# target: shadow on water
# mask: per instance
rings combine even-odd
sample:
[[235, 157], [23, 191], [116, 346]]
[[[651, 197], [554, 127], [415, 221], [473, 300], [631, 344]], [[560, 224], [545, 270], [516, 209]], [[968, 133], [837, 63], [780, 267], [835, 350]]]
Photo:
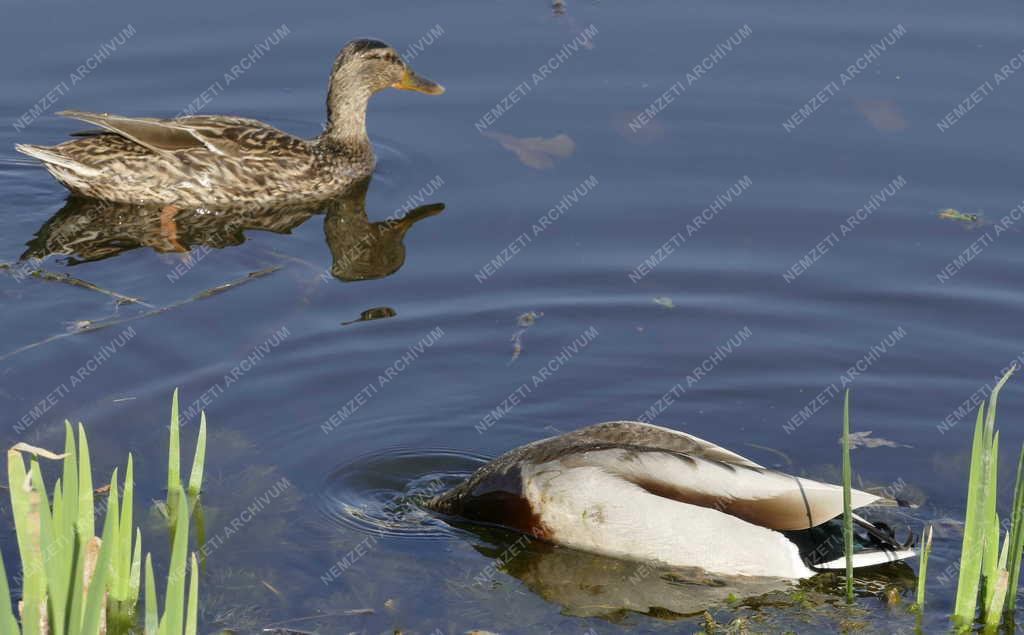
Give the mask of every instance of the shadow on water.
[[205, 209], [123, 204], [71, 196], [63, 207], [38, 230], [20, 260], [41, 260], [52, 256], [63, 257], [70, 266], [107, 259], [140, 248], [149, 248], [159, 253], [188, 253], [200, 250], [222, 249], [244, 244], [247, 231], [262, 231], [286, 235], [316, 215], [324, 214], [324, 235], [333, 260], [327, 271], [338, 280], [348, 282], [381, 278], [392, 275], [404, 265], [406, 257], [404, 238], [409, 229], [419, 221], [441, 213], [445, 207], [441, 203], [418, 206], [401, 216], [374, 223], [370, 220], [365, 207], [370, 180], [366, 179], [355, 186], [343, 197], [313, 201], [299, 205]]

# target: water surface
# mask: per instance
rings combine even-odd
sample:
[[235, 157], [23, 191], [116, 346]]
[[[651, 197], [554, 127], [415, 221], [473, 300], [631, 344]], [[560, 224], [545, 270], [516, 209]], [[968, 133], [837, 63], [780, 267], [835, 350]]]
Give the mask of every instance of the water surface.
[[[291, 627], [326, 632], [460, 633], [476, 627], [503, 633], [676, 632], [698, 630], [704, 621], [687, 615], [709, 604], [720, 623], [747, 618], [755, 631], [817, 630], [854, 622], [884, 633], [913, 626], [907, 611], [885, 607], [883, 588], [913, 588], [905, 570], [862, 579], [853, 609], [829, 591], [840, 582], [820, 579], [798, 601], [785, 593], [731, 606], [708, 585], [652, 578], [616, 589], [634, 566], [447, 526], [420, 510], [418, 501], [510, 447], [588, 424], [655, 413], [654, 422], [703, 436], [763, 463], [812, 477], [839, 478], [840, 388], [853, 388], [853, 428], [890, 443], [857, 449], [852, 459], [863, 486], [887, 487], [921, 504], [895, 519], [911, 529], [942, 519], [931, 567], [929, 623], [943, 629], [955, 586], [939, 577], [958, 557], [971, 419], [956, 410], [1024, 351], [1020, 328], [1023, 225], [999, 221], [1021, 203], [1019, 119], [1024, 83], [1018, 72], [994, 78], [1020, 51], [1017, 10], [1005, 1], [980, 9], [953, 2], [817, 6], [799, 2], [711, 4], [531, 3], [408, 5], [316, 2], [293, 7], [260, 0], [247, 3], [16, 3], [6, 8], [8, 32], [0, 41], [0, 189], [0, 260], [12, 263], [61, 223], [72, 236], [93, 228], [111, 234], [84, 240], [77, 256], [48, 255], [32, 266], [146, 302], [125, 303], [93, 290], [9, 271], [0, 277], [4, 311], [0, 356], [96, 321], [125, 320], [29, 348], [0, 360], [1, 441], [57, 445], [65, 418], [87, 422], [98, 471], [136, 453], [140, 502], [160, 498], [169, 394], [179, 386], [190, 426], [201, 406], [210, 420], [206, 529], [212, 537], [261, 496], [269, 503], [209, 557], [203, 626], [252, 630], [289, 619]], [[191, 224], [189, 261], [145, 218], [125, 218], [107, 210], [65, 210], [65, 190], [13, 150], [13, 143], [55, 143], [81, 125], [53, 116], [61, 108], [169, 117], [206, 98], [201, 111], [255, 117], [302, 136], [319, 134], [328, 70], [340, 46], [358, 35], [384, 38], [449, 90], [439, 99], [395, 90], [373, 98], [368, 119], [380, 163], [362, 201], [346, 211], [262, 217], [226, 233]], [[333, 222], [346, 217], [363, 228], [427, 205], [385, 264], [334, 277], [330, 269], [352, 235]], [[1024, 408], [1024, 390], [1013, 380], [1001, 402], [1006, 465], [1024, 436], [1013, 424]], [[75, 69], [130, 26], [132, 35], [72, 85]], [[992, 89], [950, 126], [947, 116], [986, 81]], [[938, 218], [945, 207], [982, 215], [976, 224]], [[265, 274], [222, 293], [187, 301], [254, 272]], [[596, 607], [578, 601], [585, 584], [606, 590]], [[8, 563], [16, 550], [9, 529], [1, 540]], [[971, 260], [954, 261], [977, 240], [985, 244]]]

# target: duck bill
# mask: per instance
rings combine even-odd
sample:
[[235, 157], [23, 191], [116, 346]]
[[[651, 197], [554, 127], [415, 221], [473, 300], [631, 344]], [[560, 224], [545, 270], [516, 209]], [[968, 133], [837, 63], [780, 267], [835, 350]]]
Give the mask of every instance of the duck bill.
[[439, 84], [418, 75], [410, 69], [406, 69], [401, 80], [393, 84], [392, 87], [403, 90], [410, 90], [424, 93], [432, 95], [439, 95], [445, 92], [444, 87]]

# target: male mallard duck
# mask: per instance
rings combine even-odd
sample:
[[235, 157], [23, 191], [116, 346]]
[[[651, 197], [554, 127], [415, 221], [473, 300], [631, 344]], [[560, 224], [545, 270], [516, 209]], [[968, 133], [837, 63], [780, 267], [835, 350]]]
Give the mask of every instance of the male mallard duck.
[[443, 87], [414, 73], [392, 47], [375, 40], [360, 39], [348, 43], [335, 59], [327, 96], [327, 124], [324, 133], [312, 140], [301, 139], [255, 120], [229, 116], [199, 115], [166, 120], [69, 111], [56, 113], [95, 124], [104, 130], [78, 133], [79, 138], [53, 147], [18, 144], [16, 150], [40, 160], [55, 178], [76, 194], [113, 201], [187, 206], [255, 204], [336, 196], [371, 173], [375, 162], [365, 123], [367, 103], [372, 94], [391, 87], [437, 95], [444, 92]]
[[[770, 470], [728, 450], [685, 433], [643, 423], [623, 421], [599, 424], [518, 447], [480, 468], [464, 482], [428, 502], [430, 509], [476, 522], [503, 526], [555, 543], [593, 553], [673, 567], [695, 567], [717, 574], [806, 579], [821, 569], [843, 568], [841, 524], [832, 522], [843, 511], [843, 488]], [[886, 525], [876, 525], [856, 516], [856, 524], [867, 533], [854, 556], [854, 566], [869, 566], [914, 556], [914, 550], [896, 543]], [[853, 489], [853, 509], [880, 501], [880, 497]]]

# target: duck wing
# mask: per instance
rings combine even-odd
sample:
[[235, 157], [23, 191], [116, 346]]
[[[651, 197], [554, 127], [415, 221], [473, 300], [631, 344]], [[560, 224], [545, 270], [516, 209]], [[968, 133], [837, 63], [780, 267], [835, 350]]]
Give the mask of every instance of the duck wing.
[[[191, 118], [168, 120], [152, 118], [140, 118], [66, 110], [56, 114], [91, 123], [110, 132], [118, 134], [158, 154], [164, 154], [193, 149], [206, 149], [216, 154], [237, 158], [243, 156], [239, 145], [218, 132], [217, 128], [253, 122], [248, 119], [203, 117], [201, 122], [194, 124], [188, 122]], [[223, 120], [219, 126], [212, 125], [215, 119]]]
[[[642, 446], [621, 445], [612, 447], [592, 446], [561, 458], [558, 462], [567, 467], [596, 466], [653, 494], [680, 502], [714, 509], [766, 528], [784, 531], [806, 529], [822, 524], [841, 514], [843, 510], [842, 487], [770, 470], [693, 454]], [[852, 508], [858, 508], [875, 502], [880, 497], [858, 490], [852, 490]]]
[[630, 421], [612, 421], [589, 426], [557, 437], [551, 441], [564, 440], [563, 446], [570, 445], [575, 442], [598, 443], [635, 446], [686, 454], [732, 465], [763, 469], [760, 465], [736, 453], [698, 437], [672, 429], [645, 423]]

